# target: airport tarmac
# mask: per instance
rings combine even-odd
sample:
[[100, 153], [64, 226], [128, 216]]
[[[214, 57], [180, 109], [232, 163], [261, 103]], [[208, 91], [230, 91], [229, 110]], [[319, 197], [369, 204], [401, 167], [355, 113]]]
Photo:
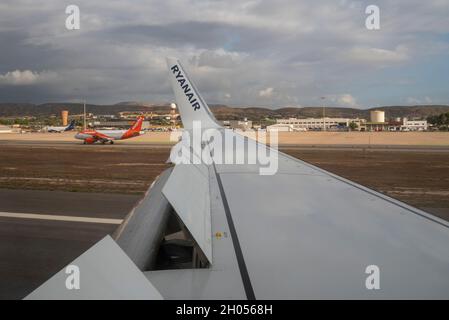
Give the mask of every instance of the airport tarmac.
[[[284, 148], [306, 150], [339, 150], [343, 149], [362, 150], [393, 151], [426, 152], [436, 152], [449, 153], [449, 146], [439, 145], [385, 145], [375, 144], [371, 145], [349, 144], [280, 144], [277, 148]], [[71, 141], [47, 141], [47, 142], [32, 140], [17, 141], [11, 140], [0, 140], [0, 146], [25, 146], [46, 148], [51, 147], [74, 146], [81, 145], [87, 148], [109, 147], [110, 145], [106, 144], [106, 145], [97, 144], [93, 145], [85, 145]], [[132, 144], [128, 144], [119, 141], [114, 145], [127, 149], [141, 149], [146, 147], [154, 149], [155, 148], [164, 149], [171, 148], [172, 144], [166, 144], [150, 142], [141, 142]]]
[[54, 274], [89, 248], [95, 243], [108, 234], [112, 234], [131, 209], [140, 199], [142, 195], [131, 195], [29, 190], [16, 190], [0, 189], [0, 299], [21, 299]]

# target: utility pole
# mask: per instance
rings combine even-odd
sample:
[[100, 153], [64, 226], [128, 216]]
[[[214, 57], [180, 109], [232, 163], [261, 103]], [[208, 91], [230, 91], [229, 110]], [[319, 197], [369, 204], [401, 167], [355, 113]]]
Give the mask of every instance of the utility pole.
[[323, 100], [322, 110], [323, 120], [323, 131], [326, 131], [325, 120], [325, 104], [324, 99], [325, 101], [326, 97], [321, 97], [321, 100]]
[[84, 99], [84, 130], [86, 130], [86, 102]]

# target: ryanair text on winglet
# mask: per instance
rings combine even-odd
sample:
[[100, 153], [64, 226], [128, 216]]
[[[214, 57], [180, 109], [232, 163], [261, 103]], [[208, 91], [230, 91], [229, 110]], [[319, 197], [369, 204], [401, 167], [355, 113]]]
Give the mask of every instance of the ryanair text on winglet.
[[172, 71], [184, 92], [192, 107], [194, 111], [200, 109], [200, 104], [198, 100], [195, 96], [194, 92], [191, 88], [191, 86], [188, 81], [179, 69], [178, 65], [175, 65], [170, 68]]

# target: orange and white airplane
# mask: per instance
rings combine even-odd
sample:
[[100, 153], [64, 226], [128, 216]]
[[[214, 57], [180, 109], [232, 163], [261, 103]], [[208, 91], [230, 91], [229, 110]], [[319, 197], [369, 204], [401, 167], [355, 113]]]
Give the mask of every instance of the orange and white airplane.
[[96, 142], [100, 142], [103, 144], [108, 143], [113, 144], [115, 140], [120, 140], [132, 138], [140, 135], [142, 124], [144, 118], [140, 116], [130, 129], [126, 130], [85, 130], [78, 132], [75, 136], [76, 139], [84, 140], [83, 144], [92, 144]]

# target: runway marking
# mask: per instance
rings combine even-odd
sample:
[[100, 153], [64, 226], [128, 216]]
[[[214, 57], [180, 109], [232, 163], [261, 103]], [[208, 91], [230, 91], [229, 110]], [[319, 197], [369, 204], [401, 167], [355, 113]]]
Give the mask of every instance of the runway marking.
[[50, 215], [44, 214], [19, 213], [4, 212], [0, 212], [0, 217], [16, 218], [25, 219], [49, 220], [57, 221], [78, 222], [92, 223], [113, 224], [122, 224], [123, 219], [96, 218], [77, 216]]
[[119, 181], [109, 180], [91, 179], [87, 180], [83, 179], [77, 179], [55, 178], [51, 178], [29, 177], [23, 177], [7, 176], [5, 177], [0, 177], [0, 181], [22, 180], [25, 181], [45, 181], [57, 183], [65, 183], [69, 182], [76, 183], [84, 183], [82, 184], [89, 183], [101, 184], [116, 185], [121, 185], [140, 186], [145, 184], [145, 181]]

